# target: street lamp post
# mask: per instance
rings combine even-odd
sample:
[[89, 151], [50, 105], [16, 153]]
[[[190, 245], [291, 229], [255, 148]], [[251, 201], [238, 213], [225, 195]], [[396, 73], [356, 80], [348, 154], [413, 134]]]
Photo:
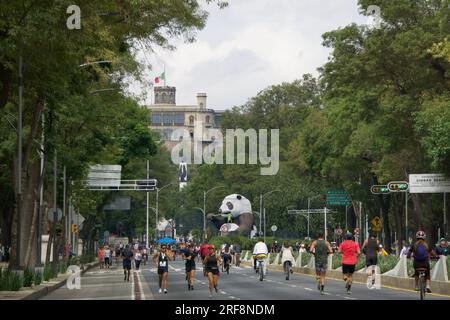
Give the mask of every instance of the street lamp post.
[[206, 195], [210, 192], [214, 190], [219, 188], [223, 188], [225, 186], [217, 186], [215, 187], [210, 189], [206, 191], [204, 191], [203, 198], [203, 210], [202, 210], [204, 218], [203, 221], [203, 240], [207, 239], [206, 238]]
[[[274, 190], [272, 190], [262, 195], [260, 195], [260, 211], [262, 214], [264, 221], [263, 228], [264, 226], [264, 235], [263, 233], [264, 239], [264, 243], [266, 239], [266, 221], [265, 212], [265, 208], [263, 208], [263, 201], [264, 197], [271, 194], [275, 192], [281, 192], [280, 190], [276, 189]], [[260, 229], [261, 227], [261, 219], [260, 221]], [[260, 230], [261, 232], [261, 229]]]
[[157, 239], [157, 234], [158, 232], [157, 227], [158, 223], [159, 207], [159, 193], [165, 188], [169, 186], [174, 184], [175, 183], [170, 183], [160, 188], [156, 188], [156, 211], [155, 209], [156, 217], [156, 222], [155, 226], [156, 234], [155, 233]]

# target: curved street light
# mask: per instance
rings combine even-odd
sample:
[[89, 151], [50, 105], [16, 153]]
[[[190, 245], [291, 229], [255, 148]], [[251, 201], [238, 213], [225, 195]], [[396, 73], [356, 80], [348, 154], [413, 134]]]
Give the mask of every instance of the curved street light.
[[171, 185], [173, 185], [176, 183], [170, 183], [160, 188], [156, 188], [156, 211], [155, 209], [156, 217], [155, 229], [156, 233], [155, 234], [157, 240], [158, 232], [157, 226], [158, 224], [159, 206], [159, 194], [162, 190]]

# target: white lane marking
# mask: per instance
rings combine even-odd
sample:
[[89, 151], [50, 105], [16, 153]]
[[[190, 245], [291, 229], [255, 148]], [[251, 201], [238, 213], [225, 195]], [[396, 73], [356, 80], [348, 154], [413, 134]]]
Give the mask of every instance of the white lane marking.
[[137, 275], [138, 281], [139, 291], [141, 296], [141, 300], [146, 300], [145, 294], [143, 288], [142, 284], [141, 283], [140, 274], [138, 271]]
[[127, 300], [130, 298], [129, 295], [125, 295], [127, 296], [114, 296], [96, 297], [80, 298], [76, 298], [64, 299], [67, 300], [113, 300], [117, 299], [118, 300]]
[[308, 291], [313, 291], [313, 289], [309, 288], [305, 288], [307, 287], [303, 288]]
[[353, 300], [358, 300], [356, 298], [348, 297], [343, 297], [346, 299]]
[[220, 294], [221, 293], [225, 295], [229, 294], [225, 292], [226, 291], [220, 290]]
[[133, 277], [131, 271], [130, 273], [130, 277], [132, 277], [131, 288], [131, 300], [135, 300], [134, 289], [135, 284], [134, 281], [134, 275]]
[[288, 285], [293, 288], [298, 287], [295, 285]]
[[325, 295], [332, 295], [330, 293], [324, 292]]

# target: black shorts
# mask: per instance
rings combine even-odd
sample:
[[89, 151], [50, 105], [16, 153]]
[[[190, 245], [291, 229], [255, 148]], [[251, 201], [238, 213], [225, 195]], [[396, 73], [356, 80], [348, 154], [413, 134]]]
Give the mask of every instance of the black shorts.
[[416, 261], [414, 261], [413, 264], [414, 270], [415, 268], [415, 272], [414, 276], [419, 276], [419, 272], [416, 271], [416, 269], [426, 269], [425, 275], [425, 279], [428, 280], [430, 280], [430, 265], [429, 261], [420, 262]]
[[104, 259], [104, 263], [109, 265], [110, 259], [109, 257], [105, 257]]
[[376, 255], [375, 257], [370, 257], [366, 256], [366, 265], [367, 267], [377, 265], [377, 259]]
[[186, 271], [187, 273], [193, 271], [191, 270], [196, 270], [196, 268], [195, 264], [191, 265], [186, 264]]
[[131, 260], [128, 260], [124, 259], [123, 262], [123, 269], [130, 270], [131, 270]]
[[168, 273], [168, 267], [164, 267], [166, 268], [158, 268], [158, 272], [157, 270], [158, 274], [159, 274], [161, 275], [165, 273]]
[[343, 264], [342, 266], [342, 270], [343, 274], [353, 274], [355, 270], [355, 265], [349, 265]]
[[214, 275], [220, 275], [219, 269], [218, 268], [216, 269], [206, 268], [206, 272], [208, 273], [212, 273]]

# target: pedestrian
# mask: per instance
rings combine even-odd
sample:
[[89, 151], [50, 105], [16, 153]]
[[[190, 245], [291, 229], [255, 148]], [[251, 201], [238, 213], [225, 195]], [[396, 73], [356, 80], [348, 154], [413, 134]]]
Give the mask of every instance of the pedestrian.
[[236, 267], [239, 267], [240, 265], [240, 260], [242, 251], [241, 247], [239, 243], [237, 243], [234, 245], [235, 259], [235, 263]]
[[450, 254], [449, 251], [450, 251], [449, 248], [448, 244], [445, 238], [441, 238], [439, 244], [436, 246], [435, 251], [436, 255], [439, 256], [444, 255], [442, 256], [447, 256]]
[[124, 281], [128, 281], [129, 282], [131, 266], [132, 262], [133, 254], [131, 249], [129, 245], [127, 245], [122, 251], [123, 268], [124, 272]]
[[354, 240], [353, 242], [353, 237], [352, 233], [348, 232], [346, 234], [346, 240], [340, 244], [338, 252], [342, 254], [342, 265], [343, 279], [347, 284], [345, 286], [348, 294], [351, 294], [352, 277], [355, 270], [355, 268], [357, 261], [357, 257], [361, 254], [360, 249], [358, 244]]
[[110, 265], [111, 255], [111, 251], [108, 246], [105, 246], [104, 251], [104, 263], [105, 267], [109, 269]]
[[158, 272], [159, 280], [159, 293], [162, 293], [162, 287], [164, 287], [164, 293], [166, 294], [168, 293], [167, 288], [168, 266], [168, 262], [170, 258], [169, 254], [167, 252], [167, 247], [166, 245], [162, 245], [160, 251], [156, 253], [153, 257], [153, 262], [156, 264]]
[[98, 253], [98, 258], [100, 270], [101, 269], [105, 268], [104, 267], [104, 250], [102, 246], [100, 248], [99, 246]]
[[221, 259], [219, 255], [216, 255], [214, 251], [214, 247], [209, 247], [209, 252], [208, 254], [203, 261], [206, 268], [206, 272], [209, 282], [209, 289], [210, 293], [209, 297], [212, 298], [213, 288], [217, 294], [218, 290], [218, 279], [220, 275], [219, 266], [220, 262], [221, 264]]
[[136, 250], [134, 258], [135, 262], [136, 270], [138, 270], [138, 272], [140, 268], [140, 264], [142, 260], [142, 255], [140, 250]]
[[310, 252], [314, 255], [315, 259], [315, 265], [317, 284], [317, 288], [323, 296], [324, 292], [325, 280], [328, 263], [328, 255], [333, 253], [330, 243], [324, 239], [324, 233], [320, 231], [317, 235], [317, 240], [313, 241], [310, 247]]

